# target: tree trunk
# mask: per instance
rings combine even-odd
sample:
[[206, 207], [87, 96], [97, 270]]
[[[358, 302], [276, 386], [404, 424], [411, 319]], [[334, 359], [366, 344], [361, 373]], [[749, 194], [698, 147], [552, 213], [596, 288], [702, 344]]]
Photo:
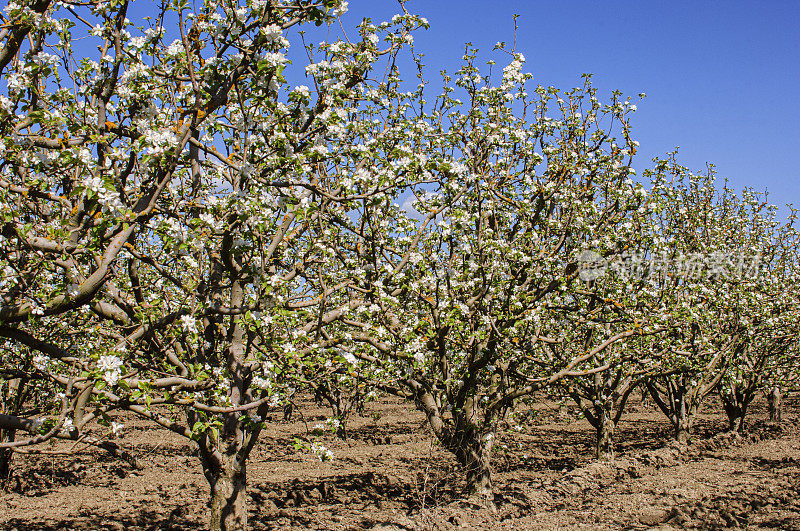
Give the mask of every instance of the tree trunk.
[[246, 484], [246, 463], [238, 461], [237, 454], [232, 455], [224, 455], [216, 472], [208, 475], [211, 488], [211, 512], [210, 531], [243, 531], [247, 529]]
[[679, 397], [679, 403], [676, 404], [675, 417], [676, 441], [681, 444], [688, 444], [690, 436], [690, 432], [693, 420], [692, 408], [687, 404], [684, 396]]
[[744, 433], [744, 429], [745, 425], [744, 420], [744, 416], [740, 408], [737, 408], [728, 414], [729, 420], [729, 428], [730, 432]]
[[[478, 413], [478, 401], [473, 397], [466, 397], [461, 407], [452, 406], [456, 402], [451, 399], [452, 425], [448, 426], [444, 421], [436, 397], [417, 381], [410, 378], [406, 382], [414, 392], [417, 407], [425, 413], [429, 424], [434, 434], [444, 447], [454, 455], [466, 474], [466, 496], [472, 501], [490, 509], [495, 510], [490, 461], [497, 422], [504, 414], [492, 413], [497, 416], [493, 418], [485, 412]], [[483, 419], [484, 423], [479, 423], [477, 419]]]
[[734, 432], [743, 433], [745, 424], [744, 421], [744, 416], [740, 408], [736, 407], [727, 412], [728, 414], [729, 426], [729, 430], [732, 434]]
[[608, 410], [608, 408], [602, 408], [596, 429], [597, 436], [596, 441], [596, 458], [600, 461], [610, 463], [614, 461], [614, 435], [615, 427], [613, 415], [613, 411]]
[[734, 391], [728, 395], [721, 393], [720, 395], [727, 418], [729, 422], [729, 432], [744, 432], [744, 409], [739, 401]]
[[678, 443], [683, 444], [688, 444], [689, 440], [689, 431], [688, 427], [684, 424], [679, 424], [676, 428], [676, 439]]
[[[13, 378], [7, 381], [7, 385], [4, 389], [0, 388], [0, 415], [11, 415], [16, 417], [15, 413], [20, 410], [22, 406], [29, 394], [27, 383], [27, 378]], [[0, 486], [4, 485], [10, 478], [12, 473], [12, 462], [14, 453], [11, 448], [0, 448]], [[6, 443], [15, 442], [16, 432], [20, 428], [12, 425], [4, 428], [0, 428], [0, 442]]]
[[782, 393], [779, 386], [773, 386], [767, 397], [768, 401], [769, 417], [769, 422], [778, 423], [781, 421], [782, 397]]
[[466, 472], [466, 494], [471, 500], [489, 508], [494, 508], [494, 497], [491, 476], [490, 459], [494, 436], [490, 433], [482, 436], [473, 432], [459, 437], [460, 442], [455, 449], [456, 456]]
[[[11, 448], [0, 448], [0, 485], [3, 485], [10, 478], [12, 467], [11, 469], [11, 464], [13, 456], [13, 452]], [[13, 442], [14, 438], [14, 434], [13, 430], [8, 430], [0, 429], [0, 442]]]

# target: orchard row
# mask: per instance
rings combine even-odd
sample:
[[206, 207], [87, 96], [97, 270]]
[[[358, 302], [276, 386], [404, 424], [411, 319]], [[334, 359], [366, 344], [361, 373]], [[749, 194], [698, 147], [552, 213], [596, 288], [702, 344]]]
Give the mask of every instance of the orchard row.
[[540, 389], [573, 399], [597, 431], [597, 458], [613, 460], [614, 428], [633, 389], [649, 392], [685, 442], [702, 399], [718, 390], [733, 428], [742, 429], [747, 406], [761, 389], [791, 387], [797, 375], [797, 231], [760, 192], [730, 190], [709, 170], [692, 174], [672, 152], [638, 177], [631, 166], [638, 148], [629, 123], [637, 105], [616, 91], [603, 102], [588, 77], [568, 92], [531, 83], [523, 54], [499, 44], [486, 69], [468, 46], [460, 69], [434, 83], [426, 77], [413, 46], [413, 34], [428, 22], [405, 11], [383, 24], [367, 20], [331, 43], [310, 22], [334, 34], [347, 5], [337, 0], [171, 3], [157, 16], [131, 22], [127, 0], [80, 3], [39, 1], [8, 4], [1, 36], [0, 71], [8, 87], [0, 99], [0, 360], [0, 462], [7, 476], [13, 451], [33, 449], [52, 438], [79, 439], [112, 448], [94, 434], [124, 431], [110, 414], [130, 411], [194, 442], [210, 487], [212, 529], [247, 528], [246, 464], [270, 410], [285, 406], [295, 392], [311, 389], [335, 408], [331, 424], [345, 434], [348, 410], [381, 392], [406, 398], [425, 414], [435, 438], [462, 464], [470, 494], [491, 504], [491, 454], [498, 430], [513, 409]]

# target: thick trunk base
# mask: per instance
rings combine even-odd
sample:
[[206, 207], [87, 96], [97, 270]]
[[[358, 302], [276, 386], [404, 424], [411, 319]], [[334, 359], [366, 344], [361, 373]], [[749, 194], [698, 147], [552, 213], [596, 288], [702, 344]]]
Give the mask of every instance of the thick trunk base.
[[742, 390], [734, 388], [735, 389], [720, 392], [720, 396], [727, 416], [729, 421], [729, 431], [732, 433], [738, 433], [743, 434], [746, 428], [745, 417], [750, 404], [754, 396], [755, 396], [751, 389]]
[[599, 461], [609, 463], [613, 462], [615, 458], [614, 449], [614, 425], [612, 420], [608, 419], [600, 425], [597, 431], [597, 435], [595, 453], [596, 459]]
[[490, 472], [488, 466], [482, 467], [478, 472], [467, 473], [467, 497], [470, 501], [493, 511], [496, 509], [494, 498], [493, 487]]
[[690, 435], [688, 426], [678, 426], [676, 430], [676, 440], [679, 444], [684, 445], [688, 444], [690, 439]]
[[780, 388], [776, 386], [771, 389], [767, 397], [768, 401], [769, 421], [773, 423], [780, 423], [782, 415], [782, 393]]
[[675, 426], [676, 440], [680, 445], [689, 445], [691, 437], [690, 435], [697, 409], [696, 407], [691, 407], [682, 402], [681, 406], [677, 408], [674, 425]]
[[[12, 471], [12, 461], [14, 453], [10, 448], [0, 448], [0, 487], [3, 487], [11, 477]], [[10, 430], [0, 430], [0, 442], [14, 442], [14, 432]]]
[[237, 470], [223, 469], [211, 486], [211, 518], [209, 527], [211, 531], [244, 531], [248, 529], [246, 500], [246, 476], [244, 466]]
[[6, 482], [10, 479], [11, 473], [12, 468], [11, 467], [13, 452], [9, 449], [3, 448], [5, 449], [0, 449], [0, 487], [4, 486]]
[[745, 431], [745, 427], [744, 416], [733, 416], [729, 418], [729, 431], [732, 433], [738, 433], [743, 434]]
[[471, 502], [491, 510], [495, 510], [493, 487], [491, 476], [490, 460], [493, 436], [483, 436], [469, 441], [464, 440], [455, 452], [459, 462], [463, 465], [466, 472], [466, 488], [465, 495]]

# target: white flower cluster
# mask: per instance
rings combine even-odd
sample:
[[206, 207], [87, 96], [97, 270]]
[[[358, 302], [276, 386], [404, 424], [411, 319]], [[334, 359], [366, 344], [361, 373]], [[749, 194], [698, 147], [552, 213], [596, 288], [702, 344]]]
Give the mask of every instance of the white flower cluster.
[[329, 461], [333, 459], [334, 455], [332, 451], [325, 446], [317, 443], [312, 443], [310, 447], [311, 451], [322, 461]]
[[284, 44], [285, 39], [282, 34], [282, 28], [277, 25], [269, 25], [262, 28], [260, 32], [265, 38], [269, 42], [277, 42], [279, 45], [284, 46], [288, 45], [288, 41]]
[[10, 72], [6, 77], [7, 86], [9, 91], [9, 94], [13, 95], [19, 93], [24, 89], [27, 84], [26, 78], [22, 75], [15, 72]]
[[12, 113], [14, 105], [11, 99], [4, 95], [0, 95], [0, 111], [7, 113]]
[[306, 74], [313, 76], [320, 76], [326, 73], [331, 67], [331, 62], [323, 60], [317, 63], [312, 63], [306, 66]]
[[51, 361], [49, 357], [45, 355], [41, 354], [36, 354], [33, 359], [33, 363], [35, 368], [40, 371], [45, 372], [47, 371], [51, 363]]
[[513, 83], [518, 83], [524, 81], [524, 76], [521, 70], [525, 60], [524, 54], [515, 54], [514, 60], [507, 66], [503, 70], [503, 79], [504, 85], [509, 85]]
[[273, 386], [271, 380], [257, 375], [258, 376], [254, 376], [251, 383], [253, 387], [264, 390], [270, 390]]
[[41, 52], [31, 58], [34, 63], [41, 65], [47, 65], [56, 66], [59, 64], [60, 60], [58, 56]]
[[118, 356], [112, 355], [102, 355], [98, 360], [97, 367], [103, 374], [102, 378], [110, 385], [113, 386], [117, 384], [121, 376], [123, 362]]
[[277, 52], [266, 52], [261, 55], [261, 59], [266, 61], [269, 65], [274, 66], [281, 66], [285, 64], [288, 59], [283, 53]]
[[72, 419], [68, 417], [67, 416], [62, 424], [61, 431], [60, 429], [61, 434], [67, 435], [75, 429], [74, 424]]
[[111, 426], [111, 431], [113, 436], [116, 437], [120, 436], [124, 427], [124, 424], [116, 422], [117, 421], [112, 421]]
[[310, 88], [305, 85], [299, 85], [294, 88], [294, 92], [304, 97], [304, 98], [308, 98], [310, 97], [310, 93], [309, 89]]
[[142, 35], [137, 37], [131, 38], [128, 42], [129, 46], [139, 51], [144, 47], [147, 41]]
[[221, 220], [217, 220], [212, 214], [206, 213], [202, 213], [198, 216], [200, 220], [214, 230], [218, 230], [222, 228], [223, 224]]
[[327, 147], [323, 145], [316, 145], [312, 147], [311, 147], [309, 151], [310, 153], [315, 154], [321, 157], [326, 156], [329, 152], [329, 151]]
[[322, 423], [316, 423], [312, 428], [311, 432], [315, 435], [322, 435], [327, 432], [336, 433], [340, 429], [342, 425], [340, 420], [333, 417], [326, 420], [324, 424]]
[[189, 333], [196, 334], [198, 333], [197, 322], [193, 316], [189, 315], [184, 315], [180, 317], [183, 330]]
[[330, 11], [331, 16], [335, 17], [343, 15], [347, 12], [349, 8], [349, 3], [346, 1], [342, 1], [339, 6], [335, 8]]
[[7, 289], [15, 285], [19, 282], [19, 278], [14, 269], [8, 265], [5, 265], [0, 272], [0, 289]]
[[43, 306], [33, 299], [30, 303], [30, 313], [35, 316], [40, 316], [44, 315], [45, 310], [44, 306]]
[[169, 129], [165, 129], [157, 130], [149, 129], [143, 133], [143, 139], [148, 145], [145, 153], [157, 156], [162, 154], [172, 148], [177, 147], [178, 142], [174, 133]]
[[185, 51], [183, 43], [180, 39], [175, 39], [167, 48], [165, 52], [168, 57], [175, 57], [179, 55]]
[[82, 180], [82, 184], [86, 191], [92, 191], [97, 197], [98, 201], [103, 207], [103, 211], [115, 215], [123, 210], [124, 206], [120, 200], [120, 194], [113, 190], [108, 189], [100, 176], [95, 174], [87, 174]]

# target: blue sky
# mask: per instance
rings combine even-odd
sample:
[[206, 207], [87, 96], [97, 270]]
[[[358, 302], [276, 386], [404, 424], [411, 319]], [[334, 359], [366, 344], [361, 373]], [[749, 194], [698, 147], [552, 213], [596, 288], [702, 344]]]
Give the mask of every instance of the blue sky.
[[[517, 51], [524, 54], [534, 82], [567, 89], [581, 84], [580, 74], [590, 72], [603, 100], [615, 88], [635, 98], [640, 91], [647, 94], [633, 119], [634, 137], [642, 144], [636, 169], [647, 167], [651, 158], [680, 146], [679, 162], [694, 170], [704, 169], [707, 161], [715, 164], [720, 176], [729, 178], [733, 186], [769, 190], [772, 203], [800, 205], [800, 174], [797, 160], [800, 150], [800, 1], [743, 2], [739, 1], [602, 2], [596, 1], [413, 1], [406, 4], [408, 10], [425, 16], [432, 27], [415, 35], [415, 47], [426, 56], [428, 79], [437, 80], [439, 69], [457, 70], [467, 40], [502, 66], [500, 53], [490, 54], [496, 41], [514, 42], [513, 14], [518, 14]], [[377, 22], [389, 18], [400, 9], [394, 0], [349, 0], [350, 11], [342, 18], [346, 28], [350, 29], [366, 15]]]

